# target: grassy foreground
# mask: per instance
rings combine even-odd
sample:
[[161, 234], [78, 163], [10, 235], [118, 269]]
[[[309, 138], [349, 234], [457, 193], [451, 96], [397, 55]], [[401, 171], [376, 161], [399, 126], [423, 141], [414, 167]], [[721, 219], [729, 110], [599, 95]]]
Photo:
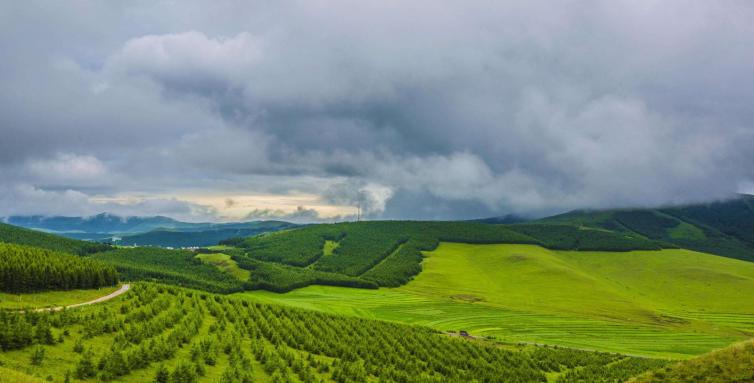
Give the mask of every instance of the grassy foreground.
[[43, 292], [39, 293], [15, 294], [4, 293], [0, 292], [0, 309], [12, 309], [10, 310], [29, 308], [39, 308], [65, 306], [79, 303], [88, 302], [109, 294], [119, 289], [119, 286], [94, 289]]
[[681, 249], [611, 253], [595, 252], [554, 251], [533, 245], [479, 245], [443, 243], [434, 251], [426, 253], [422, 273], [406, 285], [398, 288], [367, 290], [321, 286], [312, 286], [284, 294], [257, 291], [241, 293], [251, 299], [284, 304], [336, 313], [426, 325], [442, 330], [467, 330], [477, 335], [484, 335], [511, 342], [531, 342], [671, 358], [687, 358], [754, 336], [754, 264]]
[[666, 361], [568, 349], [525, 346], [505, 347], [486, 341], [447, 336], [425, 327], [409, 326], [262, 304], [220, 295], [157, 284], [136, 283], [128, 293], [104, 303], [60, 312], [44, 313], [0, 313], [0, 381], [35, 382], [36, 378], [54, 383], [113, 381], [117, 382], [224, 383], [268, 382], [325, 383], [421, 382], [426, 383], [465, 382], [616, 382], [665, 366]]

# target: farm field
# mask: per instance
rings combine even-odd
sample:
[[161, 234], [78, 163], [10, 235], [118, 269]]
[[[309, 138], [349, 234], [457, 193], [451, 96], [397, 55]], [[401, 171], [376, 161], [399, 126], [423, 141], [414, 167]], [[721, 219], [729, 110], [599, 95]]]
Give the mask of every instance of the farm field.
[[52, 291], [36, 293], [15, 294], [0, 292], [0, 309], [12, 309], [35, 308], [53, 307], [64, 306], [91, 301], [114, 292], [119, 289], [119, 286], [105, 287], [97, 289], [86, 289], [62, 291]]
[[403, 287], [371, 290], [324, 286], [311, 286], [283, 294], [260, 291], [239, 293], [250, 299], [342, 314], [425, 325], [444, 331], [465, 329], [476, 335], [492, 336], [506, 342], [531, 342], [669, 358], [688, 358], [751, 337], [754, 333], [754, 303], [749, 292], [754, 291], [754, 264], [687, 250], [671, 249], [653, 251], [597, 252], [555, 251], [532, 245], [481, 245], [442, 243], [437, 249], [426, 253], [422, 273]]

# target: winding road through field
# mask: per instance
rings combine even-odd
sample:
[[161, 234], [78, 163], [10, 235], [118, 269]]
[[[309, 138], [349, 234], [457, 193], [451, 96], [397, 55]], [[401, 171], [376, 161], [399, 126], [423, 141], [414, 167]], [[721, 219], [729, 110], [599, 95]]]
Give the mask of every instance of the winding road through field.
[[35, 309], [34, 312], [55, 311], [60, 311], [64, 309], [67, 309], [90, 305], [107, 301], [123, 294], [130, 289], [130, 284], [123, 284], [120, 289], [110, 294], [96, 299], [91, 301], [71, 305], [45, 308]]

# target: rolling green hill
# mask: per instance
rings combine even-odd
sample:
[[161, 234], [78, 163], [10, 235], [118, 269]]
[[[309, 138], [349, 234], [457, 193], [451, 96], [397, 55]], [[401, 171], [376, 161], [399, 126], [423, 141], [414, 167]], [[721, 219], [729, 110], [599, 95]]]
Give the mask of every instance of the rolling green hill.
[[234, 259], [243, 267], [250, 269], [254, 287], [283, 291], [315, 283], [367, 287], [382, 286], [395, 287], [406, 283], [421, 271], [422, 252], [435, 249], [440, 241], [464, 243], [516, 243], [537, 244], [554, 249], [627, 251], [636, 249], [655, 250], [662, 248], [662, 244], [633, 234], [615, 233], [603, 230], [584, 229], [565, 225], [493, 225], [474, 222], [423, 222], [401, 221], [372, 221], [366, 222], [315, 225], [252, 237], [239, 244], [239, 251], [234, 253]]
[[208, 291], [225, 293], [243, 290], [244, 283], [231, 274], [224, 271], [195, 257], [196, 253], [189, 251], [142, 247], [144, 248], [121, 248], [111, 251], [95, 254], [92, 258], [100, 262], [114, 266], [123, 280], [147, 280]]
[[643, 355], [680, 358], [694, 356], [754, 335], [754, 263], [680, 249], [618, 252], [568, 251], [550, 250], [534, 245], [486, 245], [442, 243], [438, 248], [426, 254], [422, 272], [406, 285], [396, 288], [373, 290], [312, 286], [283, 294], [257, 291], [242, 293], [251, 299], [343, 314], [426, 325], [445, 331], [464, 329], [478, 335], [492, 336], [507, 342], [532, 342]]
[[630, 380], [630, 383], [693, 383], [700, 382], [717, 383], [740, 382], [754, 382], [754, 341], [743, 342], [696, 358], [670, 365], [642, 375]]
[[533, 222], [533, 224], [557, 224], [581, 227], [598, 228], [645, 238], [681, 247], [754, 262], [754, 196], [742, 195], [737, 198], [725, 201], [684, 206], [649, 209], [625, 209], [590, 211], [574, 211]]
[[55, 235], [18, 227], [11, 225], [0, 223], [0, 242], [20, 244], [78, 255], [86, 255], [111, 249], [112, 248], [108, 245], [71, 239]]

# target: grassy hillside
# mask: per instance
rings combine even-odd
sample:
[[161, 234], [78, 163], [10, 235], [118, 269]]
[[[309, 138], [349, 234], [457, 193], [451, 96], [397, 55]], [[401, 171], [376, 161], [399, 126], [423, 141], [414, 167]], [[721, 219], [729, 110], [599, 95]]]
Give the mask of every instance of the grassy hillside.
[[603, 229], [649, 239], [676, 246], [754, 262], [754, 196], [742, 195], [732, 200], [703, 204], [652, 209], [625, 209], [594, 211], [576, 211], [536, 221], [534, 224], [556, 224]]
[[124, 296], [109, 302], [60, 313], [37, 313], [29, 315], [14, 313], [0, 313], [0, 363], [8, 376], [18, 376], [31, 381], [35, 378], [57, 383], [65, 382], [98, 381], [140, 382], [157, 381], [166, 376], [169, 382], [469, 382], [474, 381], [503, 382], [577, 382], [586, 370], [603, 377], [594, 382], [619, 380], [664, 365], [663, 361], [584, 351], [536, 347], [500, 347], [489, 342], [451, 337], [426, 328], [340, 316], [248, 302], [243, 300], [161, 285], [138, 283]]
[[34, 247], [11, 244], [0, 243], [0, 291], [15, 293], [54, 290], [87, 289], [115, 285], [118, 281], [117, 275], [114, 268], [100, 263], [90, 258], [84, 258], [68, 254]]
[[223, 271], [212, 265], [204, 263], [201, 259], [195, 258], [195, 253], [184, 250], [172, 250], [147, 247], [143, 248], [123, 248], [94, 255], [92, 258], [115, 267], [123, 280], [141, 280], [156, 281], [169, 284], [215, 292], [232, 292], [242, 290], [244, 283], [232, 275]]
[[[422, 222], [400, 221], [374, 221], [364, 222], [315, 225], [252, 237], [238, 244], [240, 251], [234, 254], [234, 258], [240, 265], [251, 264], [252, 281], [276, 291], [284, 291], [291, 286], [298, 287], [318, 281], [324, 284], [341, 284], [346, 276], [356, 285], [399, 286], [407, 282], [421, 271], [422, 252], [435, 249], [440, 241], [464, 243], [520, 243], [537, 244], [556, 249], [581, 250], [606, 250], [625, 251], [637, 249], [661, 249], [660, 243], [635, 235], [628, 235], [600, 230], [581, 229], [565, 225], [519, 226], [492, 225], [474, 222]], [[273, 279], [269, 278], [273, 269], [287, 274]], [[282, 286], [278, 281], [286, 281]]]
[[532, 342], [663, 357], [687, 357], [697, 355], [754, 335], [754, 264], [681, 249], [669, 249], [658, 251], [596, 252], [555, 251], [532, 245], [482, 245], [443, 243], [425, 258], [422, 273], [406, 285], [392, 289], [368, 290], [313, 286], [283, 294], [276, 294], [259, 291], [243, 293], [251, 299], [273, 302], [336, 313], [427, 325], [442, 330], [467, 330], [479, 335], [489, 335], [508, 342]]
[[739, 382], [754, 382], [754, 342], [749, 341], [744, 343], [734, 345], [724, 349], [712, 352], [706, 355], [664, 367], [630, 380], [630, 383], [694, 383], [699, 382], [716, 383]]
[[60, 236], [0, 223], [0, 242], [11, 243], [31, 246], [78, 255], [86, 255], [111, 249], [109, 245], [88, 242], [66, 238]]
[[42, 379], [33, 377], [23, 373], [8, 368], [0, 367], [0, 376], [4, 381], [16, 383], [42, 383], [45, 381]]

